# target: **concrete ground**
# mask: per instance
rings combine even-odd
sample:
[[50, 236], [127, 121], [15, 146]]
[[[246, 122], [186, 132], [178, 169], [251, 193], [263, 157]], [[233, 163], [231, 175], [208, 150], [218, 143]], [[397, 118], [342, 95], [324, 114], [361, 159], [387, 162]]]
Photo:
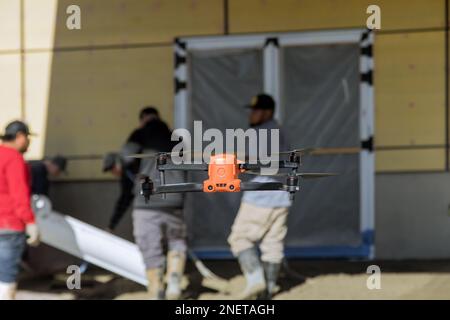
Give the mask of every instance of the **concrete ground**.
[[[370, 262], [332, 261], [327, 260], [311, 261], [291, 261], [288, 269], [283, 270], [280, 279], [280, 291], [274, 299], [299, 299], [303, 300], [312, 299], [450, 299], [450, 261], [374, 261]], [[28, 275], [24, 275], [21, 281], [17, 299], [146, 299], [145, 288], [128, 280], [116, 276], [97, 268], [92, 267], [82, 277], [81, 290], [68, 290], [66, 286], [67, 275], [62, 273], [45, 277], [35, 277]], [[198, 272], [194, 270], [192, 265], [188, 265], [187, 274], [183, 282], [185, 287], [184, 299], [235, 299], [244, 285], [244, 279], [240, 274], [237, 263], [233, 261], [209, 261], [204, 263], [215, 273], [228, 281], [225, 285], [216, 281], [204, 281]], [[367, 285], [367, 267], [371, 265], [378, 265], [381, 270], [381, 290], [368, 290]], [[226, 289], [227, 293], [217, 291], [217, 289]]]

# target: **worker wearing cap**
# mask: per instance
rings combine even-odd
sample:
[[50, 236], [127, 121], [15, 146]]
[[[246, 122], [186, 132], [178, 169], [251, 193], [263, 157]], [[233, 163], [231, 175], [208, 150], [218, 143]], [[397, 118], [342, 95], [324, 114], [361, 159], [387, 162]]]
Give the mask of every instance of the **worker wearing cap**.
[[[248, 191], [243, 194], [240, 208], [233, 224], [231, 233], [228, 239], [232, 252], [238, 259], [241, 268], [245, 276], [247, 284], [241, 298], [246, 299], [261, 297], [271, 298], [276, 291], [276, 283], [283, 256], [284, 246], [283, 242], [287, 232], [286, 220], [291, 203], [288, 192], [282, 191]], [[269, 136], [271, 129], [279, 129], [279, 146], [279, 150], [288, 150], [288, 145], [278, 123], [274, 118], [275, 102], [271, 96], [264, 94], [255, 96], [249, 106], [250, 110], [249, 122], [251, 127], [257, 130], [267, 129]], [[258, 176], [253, 179], [254, 182], [276, 182], [275, 178], [267, 176]], [[256, 247], [256, 243], [260, 243], [261, 260]], [[271, 141], [270, 135], [266, 141]], [[270, 152], [270, 146], [266, 149]]]
[[[31, 173], [31, 193], [34, 195], [42, 195], [50, 198], [50, 177], [57, 178], [61, 173], [66, 172], [67, 160], [65, 157], [57, 155], [53, 157], [49, 157], [42, 160], [36, 160], [28, 161], [28, 165]], [[30, 269], [37, 273], [43, 272], [47, 272], [47, 264], [43, 262], [42, 256], [46, 256], [47, 262], [51, 260], [53, 249], [45, 245], [41, 245], [36, 248], [26, 248], [24, 253], [22, 256], [22, 266], [26, 269]], [[58, 258], [55, 254], [56, 260]]]
[[24, 123], [20, 121], [14, 121], [7, 126], [4, 133], [1, 137], [2, 142], [0, 145], [0, 300], [5, 299], [15, 299], [17, 277], [22, 254], [27, 243], [31, 245], [37, 245], [39, 242], [39, 233], [31, 207], [30, 176], [29, 169], [24, 160], [22, 154], [26, 152], [30, 142], [29, 138], [30, 132], [28, 126]]
[[[147, 204], [143, 197], [135, 197], [133, 205], [133, 231], [136, 242], [143, 257], [148, 281], [148, 291], [150, 299], [178, 299], [181, 294], [181, 281], [185, 265], [187, 247], [186, 242], [186, 228], [184, 222], [182, 209], [184, 197], [180, 194], [169, 194], [164, 198], [160, 195], [153, 195]], [[171, 140], [171, 132], [166, 123], [161, 120], [157, 109], [153, 108], [148, 110], [152, 112], [152, 116], [146, 124], [132, 133], [123, 147], [121, 152], [123, 164], [126, 168], [128, 162], [134, 161], [129, 155], [140, 153], [170, 152], [176, 143]], [[156, 186], [162, 183], [156, 165], [156, 158], [152, 157], [141, 158], [139, 173], [150, 177]], [[166, 183], [175, 183], [182, 182], [184, 175], [179, 171], [171, 171], [166, 174]], [[140, 189], [140, 183], [136, 183], [136, 194]], [[165, 246], [167, 250], [167, 261], [165, 257]]]
[[42, 195], [49, 196], [49, 189], [50, 185], [49, 176], [54, 177], [58, 177], [61, 173], [66, 171], [67, 161], [65, 157], [60, 156], [56, 156], [51, 158], [47, 158], [43, 160], [29, 161], [28, 163], [30, 167], [31, 171], [31, 186], [32, 194]]
[[139, 168], [139, 162], [135, 160], [127, 165], [123, 165], [121, 157], [119, 153], [107, 153], [103, 160], [103, 172], [110, 172], [115, 177], [119, 178], [120, 188], [120, 194], [116, 202], [108, 224], [107, 230], [110, 232], [114, 231], [132, 203], [135, 196], [134, 193], [136, 173]]

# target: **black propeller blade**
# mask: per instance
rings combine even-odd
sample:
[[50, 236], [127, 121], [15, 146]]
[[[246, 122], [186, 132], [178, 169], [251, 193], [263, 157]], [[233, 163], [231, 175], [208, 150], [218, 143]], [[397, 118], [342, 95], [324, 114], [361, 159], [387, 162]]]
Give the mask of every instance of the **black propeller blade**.
[[[283, 155], [291, 155], [289, 154], [304, 155], [309, 154], [315, 150], [315, 148], [299, 148], [301, 149], [296, 149], [288, 151], [284, 151], [278, 152], [278, 154]], [[277, 154], [276, 152], [275, 154]]]
[[127, 156], [127, 158], [143, 159], [146, 158], [157, 158], [162, 155], [167, 157], [178, 156], [182, 157], [184, 155], [190, 155], [194, 156], [198, 155], [202, 155], [202, 153], [198, 151], [183, 150], [179, 152], [162, 152], [148, 153], [132, 154]]
[[[339, 174], [335, 173], [314, 173], [310, 172], [312, 173], [296, 173], [295, 175], [304, 179], [309, 179], [320, 178], [336, 176]], [[290, 175], [290, 172], [271, 174], [268, 175], [262, 174], [258, 171], [246, 171], [243, 173], [248, 174], [266, 176], [272, 176], [285, 177]]]

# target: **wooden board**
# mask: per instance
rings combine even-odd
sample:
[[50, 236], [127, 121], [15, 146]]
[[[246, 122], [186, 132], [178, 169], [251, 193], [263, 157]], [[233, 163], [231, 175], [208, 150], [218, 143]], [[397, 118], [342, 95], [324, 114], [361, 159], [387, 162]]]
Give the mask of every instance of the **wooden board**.
[[369, 16], [366, 12], [367, 7], [372, 4], [380, 6], [381, 12], [381, 30], [415, 29], [445, 27], [445, 1], [441, 0], [310, 0], [229, 0], [230, 31], [234, 33], [261, 32], [315, 29], [331, 29], [351, 27], [366, 27], [366, 21]]
[[[63, 174], [55, 180], [61, 181], [86, 180], [88, 181], [97, 179], [106, 180], [117, 180], [111, 174], [102, 172], [102, 167], [103, 163], [102, 159], [90, 159], [88, 160], [69, 160], [67, 167], [67, 174]], [[117, 181], [118, 185], [120, 183]]]
[[444, 147], [439, 149], [406, 150], [380, 151], [376, 151], [376, 172], [403, 172], [426, 171], [440, 171], [445, 170], [445, 151]]
[[377, 35], [375, 42], [375, 76], [374, 80], [376, 113], [376, 143], [379, 146], [428, 145], [445, 144], [445, 61], [444, 56], [445, 42], [444, 32], [422, 32], [416, 33]]
[[[162, 118], [172, 125], [173, 96], [172, 47], [148, 48], [63, 52], [54, 52], [52, 60], [48, 101], [48, 114], [44, 151], [46, 155], [62, 154], [79, 155], [96, 155], [118, 150], [131, 132], [138, 124], [138, 112], [143, 106], [151, 104], [159, 108]], [[91, 172], [77, 171], [76, 175], [70, 174], [71, 178], [80, 178], [78, 172], [83, 175], [91, 176]], [[43, 79], [36, 74], [35, 79]]]
[[17, 54], [0, 54], [0, 95], [1, 99], [0, 110], [0, 131], [2, 133], [6, 124], [21, 117], [21, 108], [20, 85], [20, 56]]
[[16, 50], [16, 51], [20, 49], [20, 1], [16, 0], [0, 0], [0, 52], [4, 50]]
[[[76, 1], [66, 0], [59, 0], [54, 10], [50, 10], [56, 0], [39, 0], [39, 4], [34, 0], [27, 0], [27, 14], [30, 18], [27, 29], [27, 48], [69, 47], [115, 45], [125, 45], [144, 43], [172, 42], [175, 37], [186, 35], [196, 35], [219, 34], [223, 32], [223, 0], [113, 0], [103, 1], [81, 0]], [[81, 10], [81, 30], [69, 30], [66, 26], [66, 21], [69, 16], [66, 12], [68, 5], [77, 4]], [[56, 16], [54, 41], [49, 41], [49, 35], [47, 29]], [[42, 26], [35, 27], [33, 21], [42, 20]], [[48, 8], [46, 11], [35, 6], [43, 6]]]
[[[46, 131], [47, 127], [49, 95], [51, 83], [52, 59], [53, 55], [52, 52], [40, 52], [40, 53], [25, 54], [25, 105], [24, 116], [31, 129], [37, 136], [32, 138], [29, 150], [25, 156], [29, 159], [42, 159], [45, 155], [45, 145], [47, 141]], [[71, 90], [68, 87], [65, 91]]]
[[54, 47], [54, 37], [57, 31], [56, 26], [57, 20], [63, 18], [68, 15], [63, 12], [57, 12], [58, 8], [58, 4], [62, 1], [54, 0], [24, 0], [24, 14], [25, 18], [24, 22], [24, 26], [25, 48], [28, 49], [38, 48], [43, 49], [48, 49]]

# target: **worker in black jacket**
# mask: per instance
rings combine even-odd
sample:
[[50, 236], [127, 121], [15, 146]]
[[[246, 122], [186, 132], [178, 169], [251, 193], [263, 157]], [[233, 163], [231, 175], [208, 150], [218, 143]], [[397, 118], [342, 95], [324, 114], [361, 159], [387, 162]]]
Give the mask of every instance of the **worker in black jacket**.
[[[167, 194], [165, 198], [160, 195], [153, 195], [147, 204], [142, 196], [135, 197], [133, 204], [133, 231], [136, 242], [142, 254], [145, 265], [148, 282], [148, 291], [151, 299], [179, 299], [181, 294], [181, 279], [184, 272], [186, 257], [186, 229], [182, 213], [183, 199], [183, 194]], [[132, 154], [141, 153], [170, 152], [178, 142], [171, 141], [172, 133], [166, 123], [161, 120], [157, 110], [153, 109], [153, 114], [145, 126], [134, 131], [122, 149], [122, 158], [125, 168], [134, 161], [127, 156]], [[156, 167], [156, 160], [153, 156], [141, 159], [139, 173], [150, 177], [156, 186], [161, 184], [159, 172]], [[183, 182], [184, 174], [179, 171], [171, 171], [166, 173], [166, 183], [176, 183]], [[136, 182], [136, 194], [140, 188], [140, 184]], [[165, 248], [167, 248], [167, 263], [165, 263]], [[167, 284], [166, 289], [164, 283], [164, 277]]]

